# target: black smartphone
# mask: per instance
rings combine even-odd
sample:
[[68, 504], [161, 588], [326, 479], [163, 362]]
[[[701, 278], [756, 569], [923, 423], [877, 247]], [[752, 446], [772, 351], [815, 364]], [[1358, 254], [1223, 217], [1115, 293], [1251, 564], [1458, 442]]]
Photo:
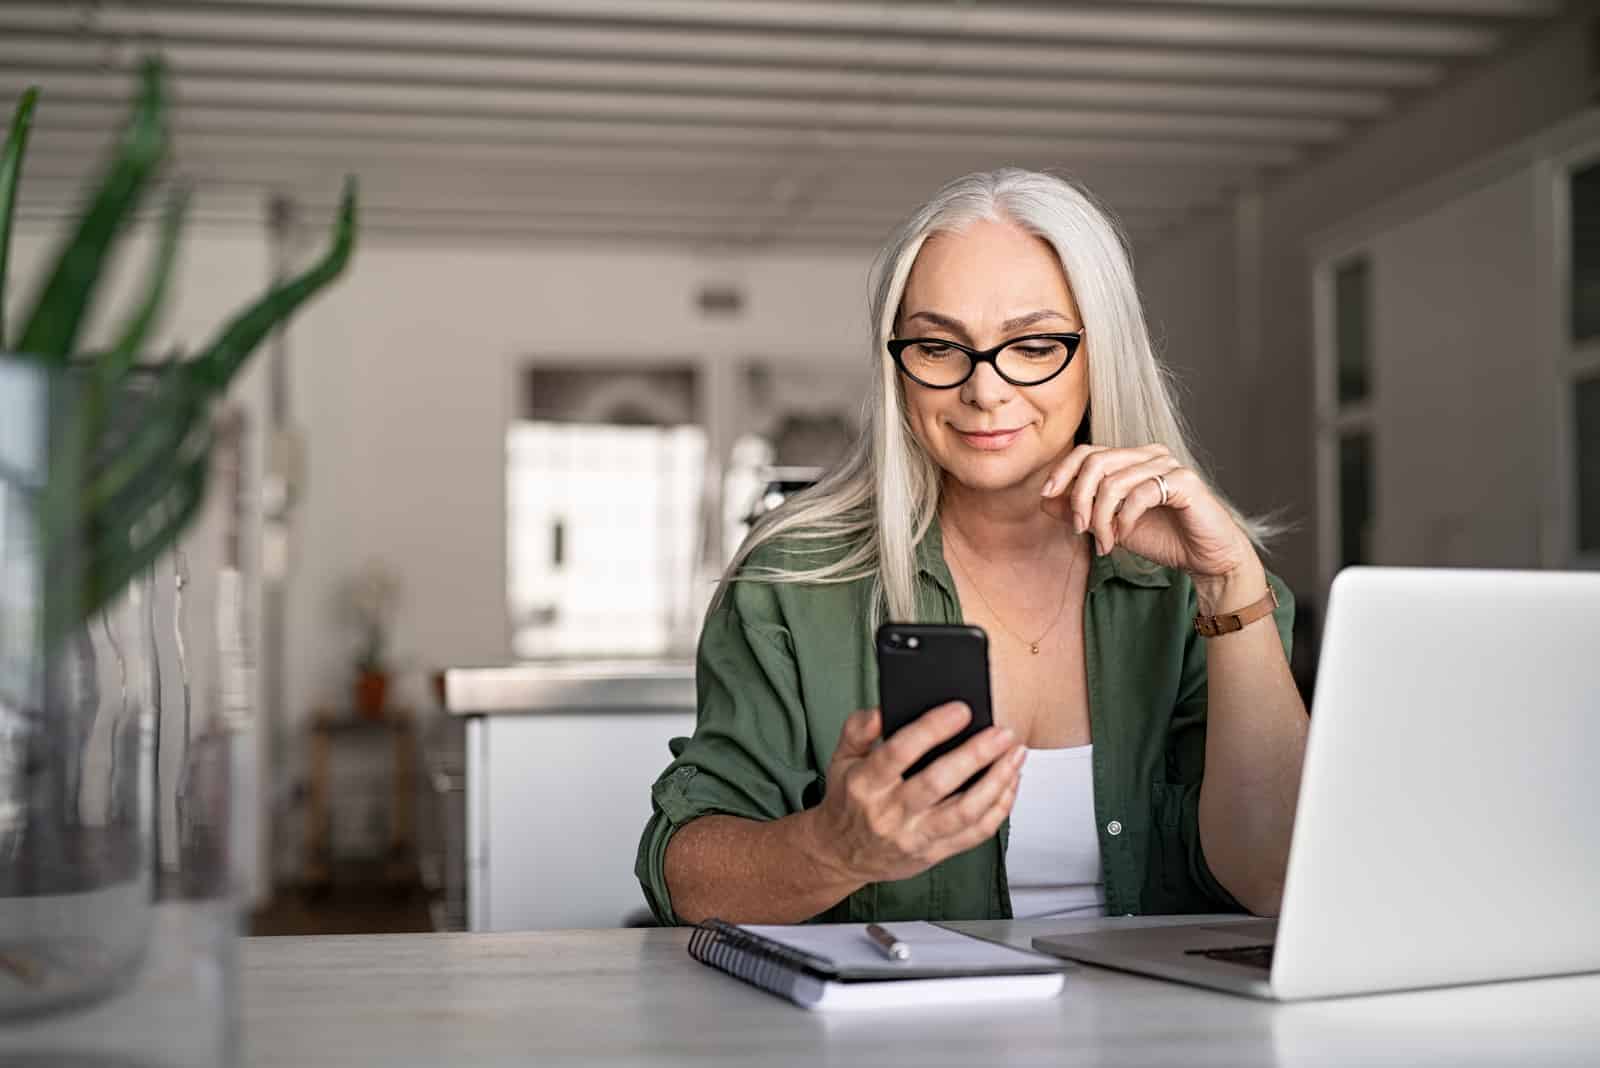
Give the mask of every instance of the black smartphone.
[[[907, 624], [885, 623], [875, 633], [883, 736], [889, 737], [931, 709], [952, 701], [964, 701], [972, 711], [971, 722], [953, 738], [936, 746], [907, 769], [903, 777], [908, 778], [992, 724], [987, 634], [977, 626], [953, 624]], [[960, 788], [965, 789], [981, 775], [981, 771]]]

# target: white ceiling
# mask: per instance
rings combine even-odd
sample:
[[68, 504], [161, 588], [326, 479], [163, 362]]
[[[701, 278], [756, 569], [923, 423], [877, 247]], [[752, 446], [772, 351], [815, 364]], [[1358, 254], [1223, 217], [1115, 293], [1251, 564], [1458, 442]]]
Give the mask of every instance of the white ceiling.
[[259, 225], [265, 192], [289, 193], [311, 214], [331, 209], [343, 172], [362, 175], [367, 229], [478, 239], [647, 239], [708, 246], [875, 245], [916, 202], [954, 174], [1005, 164], [1052, 168], [1082, 179], [1120, 216], [1134, 240], [1149, 240], [1247, 186], [1300, 165], [1564, 10], [1563, 0], [1120, 0], [1058, 3], [974, 0], [191, 0], [0, 0], [0, 111], [30, 82], [44, 89], [21, 201], [26, 217], [66, 213], [124, 110], [139, 55], [159, 47], [176, 75], [176, 171], [195, 181], [202, 220]]

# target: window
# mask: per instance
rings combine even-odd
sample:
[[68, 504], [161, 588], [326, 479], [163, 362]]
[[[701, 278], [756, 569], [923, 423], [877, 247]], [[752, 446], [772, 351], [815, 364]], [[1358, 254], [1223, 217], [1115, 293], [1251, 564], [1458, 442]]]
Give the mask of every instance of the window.
[[1374, 281], [1372, 261], [1364, 252], [1324, 260], [1317, 269], [1318, 315], [1319, 470], [1320, 558], [1325, 582], [1346, 566], [1375, 562], [1376, 454], [1373, 365], [1375, 361], [1372, 319]]
[[529, 373], [522, 418], [513, 424], [507, 436], [507, 563], [513, 654], [522, 659], [579, 656], [651, 656], [687, 653], [705, 604], [695, 596], [696, 565], [702, 554], [702, 496], [708, 437], [696, 419], [696, 378], [692, 369], [586, 368], [540, 368]]
[[1339, 567], [1371, 562], [1372, 471], [1371, 436], [1367, 430], [1341, 435], [1338, 448]]
[[1570, 218], [1571, 292], [1570, 296], [1572, 341], [1579, 342], [1600, 339], [1600, 161], [1572, 172], [1570, 184]]
[[1590, 143], [1571, 156], [1560, 172], [1564, 186], [1559, 197], [1567, 215], [1562, 227], [1568, 231], [1560, 250], [1566, 261], [1567, 290], [1559, 371], [1565, 401], [1563, 437], [1568, 451], [1561, 476], [1564, 519], [1558, 558], [1561, 566], [1600, 567], [1600, 158], [1595, 157], [1596, 144]]
[[1575, 460], [1577, 551], [1582, 556], [1600, 556], [1600, 376], [1580, 380], [1574, 383], [1573, 397]]
[[1600, 561], [1600, 160], [1591, 159], [1575, 165], [1569, 173], [1568, 203], [1570, 226], [1568, 251], [1570, 258], [1570, 337], [1564, 367], [1571, 392], [1571, 465], [1572, 519], [1569, 529], [1575, 556], [1589, 566]]
[[1335, 342], [1337, 358], [1337, 395], [1340, 406], [1366, 401], [1370, 385], [1369, 317], [1370, 297], [1370, 273], [1367, 260], [1359, 257], [1338, 267], [1335, 274]]

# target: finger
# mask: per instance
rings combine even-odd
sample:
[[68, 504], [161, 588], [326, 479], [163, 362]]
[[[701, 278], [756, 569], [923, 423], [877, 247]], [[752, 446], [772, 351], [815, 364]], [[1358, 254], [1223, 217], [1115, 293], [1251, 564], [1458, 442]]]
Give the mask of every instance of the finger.
[[1166, 476], [1169, 493], [1168, 506], [1177, 509], [1186, 509], [1210, 491], [1209, 485], [1192, 469], [1180, 466]]
[[1027, 752], [1025, 746], [1017, 745], [992, 762], [977, 783], [961, 795], [948, 796], [926, 816], [925, 831], [937, 840], [959, 834], [981, 819], [1007, 790], [1013, 788], [1018, 780]]
[[993, 838], [1011, 811], [1016, 798], [1017, 784], [1013, 782], [982, 815], [962, 830], [940, 841], [934, 849], [934, 863], [970, 850]]
[[1129, 494], [1142, 485], [1148, 485], [1156, 489], [1158, 503], [1160, 498], [1159, 488], [1153, 481], [1156, 475], [1165, 475], [1181, 466], [1175, 458], [1165, 455], [1121, 469], [1102, 478], [1094, 503], [1091, 519], [1091, 526], [1103, 554], [1116, 545], [1116, 528], [1113, 522]]
[[1113, 520], [1114, 537], [1120, 541], [1135, 529], [1141, 518], [1150, 510], [1162, 505], [1162, 495], [1159, 487], [1152, 479], [1136, 486], [1124, 499], [1123, 506]]
[[991, 727], [975, 736], [954, 750], [942, 756], [903, 784], [901, 790], [904, 806], [908, 812], [919, 812], [937, 805], [975, 774], [1006, 754], [1016, 744], [1013, 732], [1003, 727]]
[[881, 735], [881, 717], [878, 708], [859, 710], [848, 717], [843, 725], [835, 752], [836, 758], [841, 756], [855, 758], [864, 757], [870, 754], [874, 744]]
[[1151, 446], [1140, 449], [1115, 449], [1101, 451], [1085, 460], [1068, 492], [1075, 531], [1081, 533], [1089, 529], [1093, 503], [1101, 481], [1107, 476], [1119, 470], [1154, 459], [1160, 446]]
[[1106, 447], [1087, 444], [1081, 444], [1074, 447], [1047, 480], [1042, 490], [1042, 495], [1048, 497], [1059, 497], [1075, 478], [1082, 464], [1094, 453], [1104, 451]]
[[1042, 497], [1040, 505], [1042, 511], [1070, 527], [1073, 523], [1073, 518], [1070, 512], [1070, 504], [1060, 496], [1056, 497]]
[[871, 759], [877, 773], [897, 777], [936, 745], [955, 736], [971, 721], [971, 711], [963, 702], [950, 702], [930, 710], [905, 727], [899, 730], [875, 751]]
[[1134, 530], [1141, 519], [1148, 511], [1161, 505], [1161, 492], [1157, 484], [1152, 480], [1147, 480], [1134, 487], [1123, 500], [1120, 509], [1111, 519], [1113, 545], [1119, 543]]

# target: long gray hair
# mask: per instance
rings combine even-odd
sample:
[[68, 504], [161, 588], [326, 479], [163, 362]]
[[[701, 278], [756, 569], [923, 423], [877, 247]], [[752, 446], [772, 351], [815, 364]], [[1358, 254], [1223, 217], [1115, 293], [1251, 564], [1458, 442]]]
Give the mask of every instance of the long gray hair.
[[[895, 366], [884, 348], [894, 331], [907, 278], [924, 240], [936, 232], [957, 231], [979, 220], [1010, 219], [1050, 243], [1059, 259], [1087, 329], [1083, 345], [1094, 352], [1089, 364], [1089, 442], [1115, 448], [1163, 443], [1180, 462], [1203, 476], [1172, 398], [1170, 377], [1154, 355], [1136, 289], [1127, 244], [1116, 226], [1085, 190], [1055, 175], [1009, 168], [964, 176], [947, 184], [896, 232], [875, 260], [871, 276], [872, 376], [864, 430], [840, 465], [818, 483], [759, 520], [724, 574], [718, 601], [732, 579], [828, 584], [874, 578], [874, 613], [905, 622], [917, 619], [916, 547], [935, 518], [940, 503], [941, 471], [912, 435]], [[817, 565], [782, 568], [746, 566], [752, 552], [781, 538], [793, 557], [818, 556]], [[1270, 521], [1247, 519], [1227, 506], [1257, 545], [1273, 532]]]

